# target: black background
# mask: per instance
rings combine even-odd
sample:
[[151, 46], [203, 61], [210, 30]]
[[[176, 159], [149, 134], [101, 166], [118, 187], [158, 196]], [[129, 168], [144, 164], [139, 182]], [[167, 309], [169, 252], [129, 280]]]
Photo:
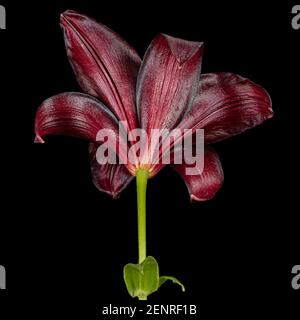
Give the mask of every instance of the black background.
[[148, 253], [158, 259], [162, 273], [177, 276], [186, 285], [187, 291], [184, 295], [176, 286], [166, 285], [157, 293], [149, 298], [149, 302], [166, 303], [198, 303], [201, 319], [213, 319], [219, 316], [240, 319], [246, 316], [269, 316], [281, 314], [281, 318], [292, 319], [292, 312], [299, 311], [299, 292], [291, 288], [291, 267], [299, 262], [299, 183], [298, 128], [299, 116], [300, 32], [291, 28], [291, 9], [294, 3], [281, 2], [262, 6], [262, 1], [225, 5], [205, 1], [161, 2], [111, 2], [86, 1], [1, 2], [7, 9], [7, 30], [0, 30], [1, 114], [1, 180], [0, 264], [6, 265], [8, 290], [1, 292], [0, 303], [5, 302], [11, 318], [17, 313], [34, 318], [65, 318], [100, 319], [99, 312], [105, 303], [128, 304], [132, 302], [122, 281], [122, 269], [124, 265], [137, 260], [136, 210], [135, 187], [134, 183], [122, 194], [119, 200], [113, 200], [96, 190], [91, 181], [86, 142], [64, 137], [49, 137], [45, 145], [33, 145], [35, 110], [44, 99], [61, 92], [80, 91], [66, 57], [59, 21], [59, 14], [67, 9], [74, 9], [96, 18], [123, 36], [142, 56], [152, 38], [160, 32], [187, 39], [205, 42], [203, 72], [228, 71], [238, 73], [264, 86], [272, 97], [275, 117], [261, 126], [215, 145], [223, 164], [225, 179], [224, 187], [211, 202], [190, 204], [187, 190], [181, 178], [167, 167], [148, 183]]

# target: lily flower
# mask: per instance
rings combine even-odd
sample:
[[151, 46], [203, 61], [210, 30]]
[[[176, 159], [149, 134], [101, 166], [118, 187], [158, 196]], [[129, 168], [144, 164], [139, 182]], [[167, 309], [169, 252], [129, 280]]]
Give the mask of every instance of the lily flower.
[[[145, 215], [145, 194], [147, 179], [156, 175], [164, 166], [160, 161], [155, 162], [152, 154], [143, 154], [143, 164], [138, 160], [124, 164], [98, 164], [96, 153], [98, 147], [97, 134], [101, 129], [110, 129], [116, 133], [119, 145], [128, 144], [119, 135], [119, 121], [126, 122], [129, 131], [140, 128], [150, 135], [151, 129], [191, 129], [193, 133], [198, 129], [204, 129], [204, 140], [206, 147], [204, 153], [204, 167], [195, 175], [186, 175], [187, 162], [170, 164], [184, 179], [192, 200], [201, 201], [212, 199], [223, 183], [223, 172], [219, 156], [210, 145], [217, 142], [243, 132], [258, 125], [272, 117], [273, 113], [269, 95], [262, 87], [243, 77], [232, 73], [217, 73], [201, 74], [201, 67], [203, 52], [203, 43], [188, 41], [161, 34], [154, 38], [142, 60], [133, 48], [118, 35], [107, 27], [84, 15], [69, 10], [61, 15], [61, 25], [64, 32], [65, 43], [68, 57], [83, 93], [70, 92], [57, 95], [43, 102], [37, 111], [35, 124], [36, 142], [43, 143], [46, 135], [67, 135], [81, 138], [90, 142], [89, 149], [93, 182], [98, 189], [107, 193], [116, 198], [136, 175], [137, 181], [139, 221], [139, 261], [140, 265], [146, 258]], [[126, 157], [125, 152], [117, 154], [120, 159]], [[169, 147], [174, 153], [174, 144]], [[162, 152], [157, 157], [162, 158]]]

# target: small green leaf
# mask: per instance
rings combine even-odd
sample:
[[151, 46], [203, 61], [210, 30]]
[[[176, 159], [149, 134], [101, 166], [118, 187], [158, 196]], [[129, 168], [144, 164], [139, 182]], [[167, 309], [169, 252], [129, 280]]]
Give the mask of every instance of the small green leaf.
[[142, 264], [142, 271], [143, 275], [141, 281], [142, 279], [142, 286], [146, 292], [149, 292], [149, 294], [154, 292], [158, 289], [159, 285], [159, 269], [157, 261], [152, 257], [150, 256], [146, 258]]
[[174, 283], [179, 285], [180, 286], [181, 286], [182, 291], [185, 292], [185, 288], [183, 284], [178, 280], [174, 277], [168, 276], [161, 276], [159, 279], [159, 287], [163, 284], [168, 280], [172, 281]]
[[153, 257], [149, 256], [140, 264], [131, 264], [133, 263], [127, 264], [124, 268], [124, 278], [128, 292], [133, 297], [137, 297], [142, 300], [146, 300], [148, 295], [149, 295], [157, 290], [159, 286], [159, 270], [158, 265], [156, 261]]
[[128, 264], [124, 267], [124, 278], [126, 285], [127, 289], [129, 293], [132, 297], [136, 297], [137, 295], [137, 291], [139, 290], [140, 284], [140, 265], [130, 264], [132, 263]]

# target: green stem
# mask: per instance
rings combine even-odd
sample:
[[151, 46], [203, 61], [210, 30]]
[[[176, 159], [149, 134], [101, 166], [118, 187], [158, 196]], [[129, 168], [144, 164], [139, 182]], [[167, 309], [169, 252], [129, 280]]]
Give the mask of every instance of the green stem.
[[142, 263], [146, 258], [146, 196], [147, 182], [149, 174], [148, 170], [144, 169], [138, 169], [136, 172], [137, 195], [138, 222], [138, 243], [139, 259], [139, 263]]

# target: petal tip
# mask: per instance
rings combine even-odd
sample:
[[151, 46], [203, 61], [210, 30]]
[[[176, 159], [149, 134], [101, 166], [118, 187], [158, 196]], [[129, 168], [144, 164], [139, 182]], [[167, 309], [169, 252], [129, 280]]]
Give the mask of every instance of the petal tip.
[[69, 18], [74, 18], [74, 17], [79, 15], [80, 14], [73, 10], [68, 9], [70, 10], [67, 10], [60, 14], [60, 22], [62, 25], [66, 25], [64, 24], [66, 23], [71, 19]]
[[190, 194], [190, 202], [203, 201], [203, 199], [200, 199], [193, 194]]
[[34, 141], [34, 143], [44, 144], [45, 142], [40, 135], [36, 135]]
[[121, 194], [114, 193], [112, 193], [110, 194], [113, 199], [115, 200], [119, 199], [120, 195]]
[[179, 64], [179, 65], [183, 65], [186, 61], [190, 60], [195, 54], [200, 53], [202, 56], [202, 52], [204, 43], [202, 42], [191, 41], [185, 40], [178, 38], [173, 37], [165, 34], [161, 34], [161, 38], [162, 37], [166, 40], [169, 47], [172, 53], [176, 59]]
[[191, 203], [198, 202], [202, 202], [206, 201], [211, 200], [212, 197], [208, 198], [200, 198], [193, 194], [190, 194], [190, 201]]
[[76, 11], [69, 9], [67, 10], [66, 10], [59, 15], [61, 16], [59, 17], [64, 18], [70, 15], [78, 14]]
[[[190, 194], [190, 199], [191, 203], [200, 202], [208, 201], [213, 199], [217, 193], [218, 189], [215, 193], [207, 197], [200, 198], [198, 197], [194, 194]], [[221, 186], [220, 187], [221, 189]]]
[[269, 111], [269, 112], [266, 118], [266, 120], [273, 118], [275, 113], [274, 112], [271, 107]]

